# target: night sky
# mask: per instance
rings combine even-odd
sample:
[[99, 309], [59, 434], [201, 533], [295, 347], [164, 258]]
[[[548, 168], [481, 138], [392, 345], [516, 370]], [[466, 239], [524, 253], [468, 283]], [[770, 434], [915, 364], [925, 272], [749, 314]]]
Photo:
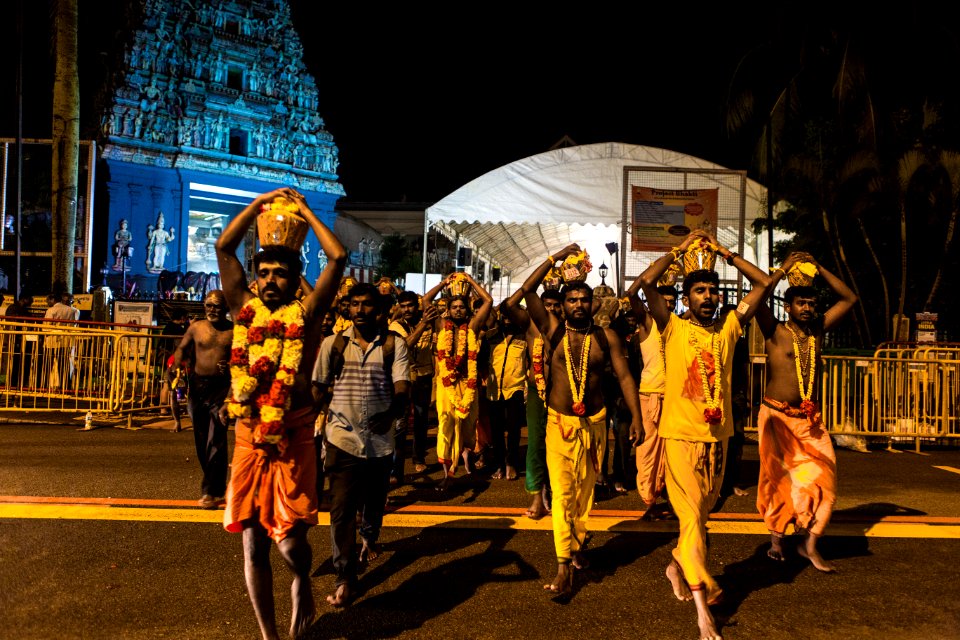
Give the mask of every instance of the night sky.
[[[783, 5], [758, 14], [749, 5], [698, 7], [684, 3], [636, 4], [636, 8], [587, 4], [568, 9], [549, 4], [538, 8], [516, 4], [446, 5], [428, 10], [409, 3], [380, 7], [365, 4], [291, 0], [294, 21], [305, 48], [305, 61], [320, 89], [319, 111], [341, 151], [340, 177], [350, 202], [388, 201], [434, 202], [488, 170], [547, 150], [566, 135], [578, 144], [617, 142], [674, 149], [735, 169], [750, 169], [749, 143], [728, 137], [722, 124], [729, 82], [744, 55], [795, 26]], [[124, 3], [116, 0], [80, 0], [82, 134], [90, 136], [99, 120], [98, 95], [110, 64], [128, 37], [121, 29]], [[26, 60], [24, 136], [49, 137], [52, 75], [46, 2], [25, 2]], [[0, 136], [15, 136], [14, 68], [16, 48], [15, 3], [11, 0], [0, 33], [2, 76], [6, 84], [0, 107]], [[816, 22], [816, 13], [804, 5], [807, 22]], [[896, 14], [883, 19], [896, 24]]]

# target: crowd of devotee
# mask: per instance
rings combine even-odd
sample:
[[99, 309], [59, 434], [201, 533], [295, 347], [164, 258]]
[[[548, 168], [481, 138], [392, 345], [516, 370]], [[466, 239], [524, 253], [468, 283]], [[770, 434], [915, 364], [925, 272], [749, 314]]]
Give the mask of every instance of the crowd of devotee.
[[[303, 636], [317, 613], [309, 576], [314, 557], [306, 534], [322, 507], [328, 509], [334, 581], [325, 602], [340, 609], [358, 598], [357, 572], [381, 553], [378, 542], [391, 490], [436, 467], [441, 471], [435, 490], [447, 494], [473, 474], [516, 485], [530, 519], [551, 518], [556, 561], [555, 575], [541, 587], [551, 599], [570, 598], [578, 572], [590, 563], [589, 517], [597, 491], [639, 494], [648, 519], [676, 519], [680, 532], [668, 566], [660, 568], [678, 600], [693, 602], [701, 638], [720, 638], [710, 607], [724, 596], [709, 569], [706, 521], [738, 459], [744, 409], [739, 398], [745, 330], [755, 317], [768, 353], [765, 394], [757, 416], [761, 464], [756, 505], [771, 533], [770, 562], [798, 553], [823, 573], [836, 570], [817, 550], [836, 498], [836, 457], [821, 419], [815, 392], [822, 338], [857, 301], [851, 290], [807, 253], [794, 253], [768, 274], [721, 244], [706, 230], [694, 230], [667, 253], [655, 259], [611, 308], [584, 282], [592, 265], [576, 243], [543, 257], [519, 288], [496, 306], [490, 292], [465, 272], [450, 273], [424, 295], [400, 290], [385, 279], [374, 285], [342, 276], [348, 252], [296, 190], [285, 188], [257, 196], [223, 231], [215, 245], [223, 288], [205, 296], [204, 319], [190, 323], [170, 361], [168, 374], [173, 388], [184, 378], [202, 476], [200, 507], [224, 509], [224, 528], [241, 535], [247, 588], [264, 639], [278, 637], [270, 553], [274, 543], [293, 575], [291, 637]], [[749, 280], [750, 290], [734, 305], [723, 305], [715, 264], [721, 258]], [[315, 283], [303, 280], [300, 247], [309, 228], [329, 260]], [[247, 274], [236, 254], [254, 221], [261, 239], [252, 274]], [[784, 278], [791, 282], [784, 296], [785, 320], [778, 320], [765, 302]], [[810, 273], [818, 274], [835, 296], [832, 305], [821, 313]], [[235, 429], [232, 464], [227, 464], [229, 425]], [[799, 533], [795, 546], [784, 541], [789, 530]]]

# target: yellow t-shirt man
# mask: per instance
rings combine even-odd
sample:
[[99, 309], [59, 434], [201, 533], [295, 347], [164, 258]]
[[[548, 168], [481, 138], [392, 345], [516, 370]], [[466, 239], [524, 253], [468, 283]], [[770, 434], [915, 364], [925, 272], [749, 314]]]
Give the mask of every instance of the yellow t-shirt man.
[[[743, 331], [737, 315], [730, 311], [723, 320], [707, 327], [703, 327], [671, 314], [663, 333], [666, 370], [666, 380], [662, 414], [659, 426], [659, 435], [663, 438], [702, 442], [714, 442], [726, 439], [733, 435], [732, 399], [730, 394], [734, 348]], [[723, 409], [722, 422], [709, 425], [704, 416], [707, 405], [697, 355], [698, 350], [702, 355], [708, 378], [708, 388], [712, 390], [716, 375], [711, 339], [719, 340], [720, 356], [721, 402]]]

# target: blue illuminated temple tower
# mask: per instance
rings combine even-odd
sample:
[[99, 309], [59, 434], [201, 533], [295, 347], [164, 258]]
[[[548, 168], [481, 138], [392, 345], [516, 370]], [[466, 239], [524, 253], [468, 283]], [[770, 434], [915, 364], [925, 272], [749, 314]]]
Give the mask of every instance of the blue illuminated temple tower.
[[[218, 271], [212, 245], [226, 222], [257, 194], [285, 185], [301, 191], [321, 220], [333, 228], [335, 200], [345, 194], [337, 176], [338, 150], [318, 113], [318, 87], [303, 64], [303, 48], [291, 20], [290, 8], [286, 0], [145, 0], [142, 21], [125, 52], [125, 67], [117, 72], [112, 100], [102, 118], [103, 154], [109, 198], [109, 228], [97, 232], [109, 234], [110, 270], [119, 276], [125, 262], [128, 282], [134, 280], [147, 295], [170, 284], [173, 272], [191, 273], [194, 280], [205, 281], [202, 275]], [[311, 233], [306, 250], [308, 280], [319, 274], [318, 243]], [[133, 247], [132, 256], [124, 260], [115, 255]], [[245, 249], [248, 259], [254, 248], [251, 240]]]

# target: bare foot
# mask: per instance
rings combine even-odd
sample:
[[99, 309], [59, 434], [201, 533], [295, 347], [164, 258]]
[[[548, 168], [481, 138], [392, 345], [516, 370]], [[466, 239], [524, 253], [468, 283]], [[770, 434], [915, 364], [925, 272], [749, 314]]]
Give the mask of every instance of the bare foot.
[[173, 432], [178, 433], [182, 431], [182, 425], [180, 421], [176, 421], [174, 427]]
[[836, 567], [822, 558], [816, 547], [817, 536], [808, 533], [804, 542], [796, 548], [799, 555], [809, 560], [817, 570], [826, 573], [833, 573], [837, 571]]
[[706, 594], [704, 590], [699, 590], [693, 595], [697, 609], [698, 623], [701, 640], [723, 640], [716, 626], [716, 623], [709, 609], [706, 599]]
[[581, 550], [575, 553], [571, 563], [574, 568], [582, 570], [589, 568], [590, 563], [585, 555], [583, 547]]
[[378, 558], [380, 554], [379, 547], [374, 543], [369, 544], [364, 540], [359, 556], [359, 562], [362, 564], [368, 564], [369, 562]]
[[572, 591], [573, 579], [573, 569], [569, 563], [560, 563], [558, 566], [558, 571], [554, 581], [552, 583], [544, 585], [545, 590], [557, 596], [563, 596], [567, 595]]
[[312, 585], [309, 579], [302, 579], [296, 578], [292, 587], [293, 599], [293, 607], [291, 625], [289, 633], [290, 637], [296, 639], [303, 638], [311, 626], [316, 615], [316, 609], [312, 591]]
[[542, 489], [540, 494], [544, 509], [545, 509], [546, 515], [552, 515], [552, 510], [551, 499], [548, 485], [544, 485], [543, 489]]
[[768, 557], [776, 561], [781, 562], [785, 560], [782, 546], [783, 534], [773, 533], [771, 535], [771, 547], [767, 552]]
[[500, 480], [504, 478], [504, 474], [502, 470], [498, 468], [491, 476], [491, 479], [498, 480]]
[[415, 463], [414, 468], [416, 473], [423, 473], [427, 468], [426, 464], [422, 463]]
[[734, 495], [740, 497], [748, 496], [749, 494], [750, 493], [746, 490], [735, 486], [733, 489]]
[[334, 594], [326, 596], [326, 599], [329, 604], [337, 608], [341, 608], [345, 607], [350, 603], [351, 595], [350, 589], [346, 583], [345, 583], [338, 586]]
[[665, 574], [671, 583], [676, 598], [681, 601], [690, 601], [693, 597], [688, 585], [682, 574], [678, 565], [674, 559], [667, 566]]
[[505, 478], [509, 481], [514, 481], [517, 479], [518, 475], [515, 468], [507, 464]]
[[525, 516], [533, 520], [539, 520], [546, 516], [548, 513], [543, 502], [541, 494], [537, 492], [533, 497], [530, 507], [525, 512]]
[[464, 450], [462, 453], [463, 466], [465, 474], [470, 474], [474, 471], [474, 467], [471, 463], [471, 454], [470, 450]]
[[448, 490], [452, 485], [454, 481], [454, 476], [447, 474], [444, 477], [436, 486], [437, 491], [441, 491], [442, 492]]

